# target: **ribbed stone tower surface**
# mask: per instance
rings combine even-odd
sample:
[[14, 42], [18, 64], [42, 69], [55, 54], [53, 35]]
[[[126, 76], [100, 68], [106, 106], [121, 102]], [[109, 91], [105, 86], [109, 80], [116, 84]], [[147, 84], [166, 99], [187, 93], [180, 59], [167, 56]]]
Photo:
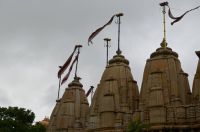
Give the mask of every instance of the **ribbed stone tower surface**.
[[50, 120], [48, 131], [49, 132], [85, 132], [86, 125], [87, 121], [87, 116], [89, 112], [89, 105], [87, 99], [85, 95], [85, 92], [82, 87], [84, 86], [79, 82], [79, 79], [81, 78], [75, 78], [68, 86], [68, 88], [66, 88], [63, 97], [59, 100], [58, 100], [51, 115]]
[[94, 95], [92, 101], [90, 109], [90, 114], [88, 127], [88, 131], [96, 132], [97, 131], [110, 131], [108, 132], [122, 131], [126, 129], [129, 122], [132, 121], [132, 116], [134, 112], [138, 107], [138, 103], [139, 95], [137, 83], [133, 78], [130, 67], [129, 66], [129, 61], [125, 59], [123, 55], [118, 54], [113, 57], [114, 58], [109, 61], [109, 65], [106, 68], [98, 85]]
[[178, 58], [178, 54], [170, 48], [166, 47], [160, 47], [155, 52], [151, 54], [150, 59], [147, 60], [143, 76], [143, 80], [141, 89], [140, 98], [140, 105], [139, 105], [141, 113], [141, 119], [143, 123], [152, 124], [152, 129], [158, 127], [158, 129], [162, 130], [162, 127], [166, 128], [171, 124], [174, 128], [173, 124], [181, 124], [185, 123], [187, 118], [189, 122], [193, 120], [194, 116], [194, 107], [190, 105], [192, 100], [192, 97], [189, 85], [188, 78], [188, 74], [182, 70], [180, 62]]
[[[200, 61], [199, 59], [198, 63], [196, 72], [193, 83], [193, 93], [192, 91], [194, 101], [196, 102], [194, 103], [200, 103]], [[200, 60], [200, 51], [197, 51], [196, 53], [198, 57]]]
[[192, 92], [195, 109], [195, 113], [196, 111], [195, 116], [195, 121], [194, 123], [196, 128], [198, 128], [196, 129], [200, 131], [200, 51], [196, 51], [196, 53], [199, 59], [198, 61], [196, 73], [194, 77], [193, 86]]

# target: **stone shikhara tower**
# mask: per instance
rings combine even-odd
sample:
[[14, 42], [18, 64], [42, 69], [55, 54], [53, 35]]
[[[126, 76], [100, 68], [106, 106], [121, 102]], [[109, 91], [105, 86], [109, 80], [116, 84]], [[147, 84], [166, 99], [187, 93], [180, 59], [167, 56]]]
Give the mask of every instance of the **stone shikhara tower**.
[[66, 88], [64, 93], [61, 99], [56, 101], [58, 102], [57, 103], [51, 115], [50, 120], [48, 131], [49, 132], [84, 132], [86, 128], [87, 121], [87, 117], [89, 113], [89, 105], [87, 99], [85, 95], [85, 92], [83, 88], [82, 89], [83, 85], [79, 82], [80, 78], [76, 77], [75, 77], [73, 81], [68, 85], [68, 88]]
[[189, 131], [192, 126], [189, 126], [195, 122], [196, 116], [195, 106], [193, 105], [192, 94], [190, 90], [188, 79], [188, 74], [183, 71], [181, 67], [181, 64], [178, 58], [178, 54], [170, 48], [166, 47], [161, 47], [156, 50], [147, 61], [144, 72], [142, 85], [140, 95], [140, 103], [139, 110], [141, 121], [146, 124], [151, 124], [151, 130], [159, 130], [164, 131], [175, 130], [173, 131], [184, 130]]
[[98, 85], [91, 104], [90, 109], [88, 129], [88, 131], [94, 132], [99, 131], [107, 131], [111, 132], [120, 131], [126, 130], [126, 129], [128, 125], [132, 120], [132, 116], [134, 112], [138, 109], [139, 93], [137, 83], [133, 78], [129, 65], [129, 61], [125, 59], [123, 55], [119, 54], [117, 54], [109, 61], [109, 65], [106, 68], [101, 79], [99, 84]]
[[[177, 53], [170, 48], [166, 47], [166, 48], [161, 47], [151, 54], [150, 59], [148, 59], [144, 70], [143, 80], [141, 90], [139, 96], [138, 87], [136, 81], [134, 80], [130, 69], [128, 60], [125, 59], [123, 55], [117, 54], [109, 62], [109, 64], [106, 68], [98, 85], [89, 108], [88, 102], [86, 98], [85, 93], [78, 79], [76, 79], [70, 83], [63, 96], [57, 103], [52, 113], [48, 132], [93, 132], [103, 131], [110, 132], [121, 131], [126, 131], [128, 124], [134, 119], [139, 117], [142, 122], [151, 126], [149, 131], [153, 131], [157, 130], [165, 132], [172, 131], [176, 132], [181, 131], [189, 132], [192, 131], [200, 131], [200, 98], [199, 100], [200, 92], [200, 65], [199, 61], [193, 83], [193, 93], [191, 93], [188, 81], [188, 74], [183, 71]], [[196, 52], [197, 55], [200, 56], [200, 52]]]
[[[142, 85], [139, 93], [137, 83], [134, 79], [129, 66], [129, 61], [122, 55], [118, 45], [118, 49], [117, 53], [109, 62], [104, 71], [100, 81], [96, 88], [96, 90], [91, 102], [91, 105], [89, 106], [83, 86], [79, 81], [80, 79], [76, 77], [74, 79], [68, 86], [66, 89], [62, 98], [58, 100], [51, 115], [48, 132], [124, 132], [127, 130], [128, 124], [134, 120], [140, 120], [143, 124], [147, 124], [151, 127], [147, 130], [150, 132], [200, 132], [200, 60], [198, 62], [196, 73], [194, 78], [192, 92], [191, 92], [188, 79], [188, 74], [183, 70], [177, 53], [167, 46], [165, 26], [165, 14], [164, 17], [164, 37], [160, 47], [156, 51], [151, 54], [149, 59], [147, 59], [144, 71]], [[200, 59], [200, 51], [195, 52]]]

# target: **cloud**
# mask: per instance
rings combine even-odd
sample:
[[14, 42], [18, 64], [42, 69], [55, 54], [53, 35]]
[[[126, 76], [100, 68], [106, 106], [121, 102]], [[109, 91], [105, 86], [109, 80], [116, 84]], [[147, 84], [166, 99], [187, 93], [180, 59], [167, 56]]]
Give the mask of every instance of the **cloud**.
[[3, 87], [1, 87], [0, 90], [0, 101], [1, 107], [6, 105], [7, 104], [8, 104], [12, 102], [12, 99], [11, 101], [9, 95], [4, 89], [3, 91]]

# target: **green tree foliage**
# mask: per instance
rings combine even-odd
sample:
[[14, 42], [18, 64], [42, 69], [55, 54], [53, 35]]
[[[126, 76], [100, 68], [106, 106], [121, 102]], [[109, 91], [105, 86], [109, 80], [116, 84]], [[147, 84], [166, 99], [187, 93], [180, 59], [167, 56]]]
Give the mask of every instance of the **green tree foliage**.
[[128, 127], [127, 132], [142, 132], [147, 129], [149, 128], [149, 126], [145, 124], [144, 124], [139, 120], [135, 121], [134, 121], [130, 123]]
[[31, 132], [46, 132], [46, 127], [43, 125], [37, 122], [34, 126], [32, 126]]
[[35, 118], [35, 114], [30, 110], [26, 110], [25, 108], [11, 107], [6, 108], [4, 107], [0, 107], [0, 132], [32, 132], [37, 129], [39, 130], [35, 131], [34, 132], [45, 132], [45, 130], [43, 131], [39, 131], [40, 127], [41, 128], [38, 124], [33, 125], [33, 122]]

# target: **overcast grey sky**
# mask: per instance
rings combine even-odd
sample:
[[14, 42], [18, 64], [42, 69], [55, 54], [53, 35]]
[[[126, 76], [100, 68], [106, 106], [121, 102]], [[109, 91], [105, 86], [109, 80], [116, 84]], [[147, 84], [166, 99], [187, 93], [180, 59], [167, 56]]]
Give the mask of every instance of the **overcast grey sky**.
[[[50, 116], [52, 110], [54, 106], [57, 97], [58, 81], [57, 76], [58, 66], [63, 64], [72, 51], [76, 43], [84, 45], [81, 51], [78, 74], [82, 79], [81, 81], [86, 92], [91, 85], [95, 86], [99, 83], [102, 73], [105, 69], [106, 51], [103, 40], [106, 36], [112, 38], [109, 59], [114, 55], [117, 48], [117, 25], [114, 23], [101, 32], [93, 41], [95, 45], [87, 46], [87, 41], [88, 37], [93, 31], [107, 22], [113, 14], [120, 12], [125, 13], [122, 18], [121, 33], [121, 49], [123, 54], [130, 62], [132, 73], [140, 88], [141, 86], [143, 72], [146, 62], [152, 52], [153, 52], [159, 47], [163, 37], [162, 28], [162, 17], [161, 8], [158, 4], [164, 1], [158, 0], [67, 0], [0, 0], [0, 84], [0, 106], [15, 106], [24, 107], [32, 110], [36, 115], [36, 121], [43, 119], [46, 116]], [[199, 26], [200, 20], [200, 10], [196, 10], [187, 15], [178, 23], [173, 26], [170, 25], [171, 20], [167, 17], [167, 41], [169, 46], [178, 53], [184, 71], [189, 74], [190, 87], [196, 70], [198, 59], [194, 52], [200, 48]], [[200, 5], [200, 0], [168, 0], [174, 15], [180, 15], [187, 10]], [[73, 73], [66, 84], [61, 87], [61, 96], [68, 83], [72, 81]]]

